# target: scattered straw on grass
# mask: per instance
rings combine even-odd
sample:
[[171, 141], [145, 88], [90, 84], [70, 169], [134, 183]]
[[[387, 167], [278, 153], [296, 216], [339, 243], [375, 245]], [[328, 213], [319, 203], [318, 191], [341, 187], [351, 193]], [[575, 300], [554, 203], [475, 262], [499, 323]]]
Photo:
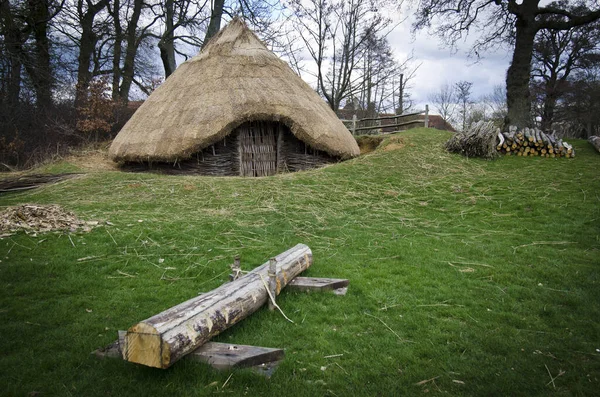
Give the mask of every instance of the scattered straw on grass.
[[525, 244], [514, 247], [513, 248], [513, 253], [516, 253], [517, 249], [526, 247], [542, 245], [560, 245], [575, 244], [575, 242], [563, 241], [537, 241], [539, 242], [534, 242], [529, 244]]

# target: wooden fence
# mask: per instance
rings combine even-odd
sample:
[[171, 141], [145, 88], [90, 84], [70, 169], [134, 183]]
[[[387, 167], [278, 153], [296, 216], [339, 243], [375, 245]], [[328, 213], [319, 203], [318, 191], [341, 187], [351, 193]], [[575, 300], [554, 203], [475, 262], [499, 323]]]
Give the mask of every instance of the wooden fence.
[[[380, 134], [389, 134], [405, 130], [410, 128], [423, 127], [427, 128], [429, 125], [429, 106], [425, 105], [425, 110], [411, 113], [398, 115], [370, 118], [357, 119], [355, 114], [351, 120], [340, 119], [353, 135], [358, 135], [365, 134], [369, 135]], [[424, 117], [418, 117], [422, 115]]]

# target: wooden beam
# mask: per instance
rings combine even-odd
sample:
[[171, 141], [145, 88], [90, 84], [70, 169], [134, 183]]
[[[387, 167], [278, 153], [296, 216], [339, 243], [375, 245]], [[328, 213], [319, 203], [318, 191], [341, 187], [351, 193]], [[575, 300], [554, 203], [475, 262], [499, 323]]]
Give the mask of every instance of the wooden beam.
[[[130, 327], [123, 339], [122, 353], [125, 360], [157, 368], [167, 368], [187, 354], [193, 351], [219, 333], [253, 313], [267, 302], [268, 277], [269, 261], [243, 276], [214, 290], [180, 304]], [[274, 258], [277, 262], [276, 291], [277, 295], [292, 279], [312, 265], [312, 251], [305, 245], [299, 244]]]
[[284, 353], [283, 349], [261, 347], [245, 345], [241, 345], [213, 342], [208, 342], [189, 354], [186, 358], [190, 360], [200, 361], [206, 363], [219, 370], [234, 368], [246, 368], [276, 361], [281, 361], [284, 357]]
[[[208, 342], [203, 345], [184, 357], [184, 359], [206, 363], [216, 369], [221, 370], [236, 368], [247, 368], [280, 361], [284, 359], [284, 353], [283, 349], [213, 342]], [[99, 349], [93, 352], [98, 358], [122, 358], [122, 354], [119, 341], [117, 340], [103, 349]]]
[[289, 283], [287, 288], [289, 289], [303, 291], [322, 291], [335, 290], [341, 288], [347, 287], [349, 284], [349, 280], [345, 279], [324, 278], [304, 277], [297, 277]]

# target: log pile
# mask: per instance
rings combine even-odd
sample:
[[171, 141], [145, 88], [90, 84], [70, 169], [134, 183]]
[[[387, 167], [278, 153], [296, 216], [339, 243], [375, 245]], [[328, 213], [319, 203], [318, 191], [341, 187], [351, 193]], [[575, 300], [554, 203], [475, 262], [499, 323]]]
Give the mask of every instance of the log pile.
[[[537, 128], [525, 128], [519, 131], [516, 127], [511, 126], [508, 132], [503, 132], [491, 122], [480, 121], [472, 124], [466, 131], [457, 133], [446, 143], [446, 149], [450, 152], [463, 154], [468, 157], [479, 157], [491, 159], [501, 155], [513, 155], [525, 157], [561, 157], [570, 158], [575, 157], [575, 150], [571, 145], [558, 138], [553, 134], [547, 134]], [[600, 146], [600, 138], [597, 142]]]
[[508, 132], [498, 133], [497, 145], [496, 148], [499, 153], [503, 155], [513, 155], [526, 157], [528, 156], [532, 157], [536, 156], [553, 158], [558, 157], [563, 157], [570, 158], [575, 157], [575, 151], [571, 145], [558, 138], [553, 134], [547, 134], [540, 130], [535, 128], [525, 128], [520, 131], [513, 127], [511, 127]]
[[600, 152], [600, 136], [591, 136], [588, 138], [588, 142], [599, 152]]
[[466, 131], [458, 132], [446, 143], [445, 147], [449, 152], [462, 154], [467, 157], [480, 157], [490, 159], [499, 156], [496, 147], [496, 140], [499, 133], [500, 135], [500, 129], [495, 126], [492, 122], [479, 121], [472, 124]]

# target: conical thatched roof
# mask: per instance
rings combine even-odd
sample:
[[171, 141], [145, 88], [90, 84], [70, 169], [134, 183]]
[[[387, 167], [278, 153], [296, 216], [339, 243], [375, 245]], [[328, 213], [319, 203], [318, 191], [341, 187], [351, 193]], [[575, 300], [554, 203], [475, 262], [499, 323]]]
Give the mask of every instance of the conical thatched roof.
[[157, 90], [153, 92], [123, 128], [112, 143], [109, 154], [114, 161], [170, 161], [185, 159], [201, 149], [221, 140], [244, 122], [258, 120], [278, 121], [287, 125], [295, 136], [314, 148], [345, 159], [359, 155], [359, 149], [353, 137], [333, 112], [311, 87], [295, 74], [289, 66], [270, 51], [240, 19], [234, 19], [209, 42], [200, 54], [181, 65]]

